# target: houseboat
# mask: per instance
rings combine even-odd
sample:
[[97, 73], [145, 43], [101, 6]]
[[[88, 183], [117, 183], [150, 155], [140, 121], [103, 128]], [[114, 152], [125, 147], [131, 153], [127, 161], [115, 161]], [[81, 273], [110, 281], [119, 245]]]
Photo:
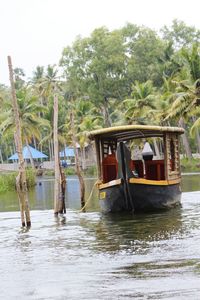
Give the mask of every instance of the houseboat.
[[101, 207], [104, 212], [112, 212], [129, 211], [140, 212], [167, 209], [180, 205], [181, 197], [181, 186], [180, 188], [181, 179], [179, 149], [179, 136], [184, 133], [184, 129], [176, 127], [146, 126], [147, 125], [128, 125], [106, 128], [93, 131], [89, 134], [89, 138], [95, 142], [98, 175], [98, 181], [99, 199]]

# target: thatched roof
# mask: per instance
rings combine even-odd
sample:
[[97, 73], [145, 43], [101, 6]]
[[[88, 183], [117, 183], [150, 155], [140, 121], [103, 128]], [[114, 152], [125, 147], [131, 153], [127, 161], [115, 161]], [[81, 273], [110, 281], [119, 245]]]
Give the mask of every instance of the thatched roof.
[[120, 140], [123, 140], [135, 138], [140, 138], [145, 137], [143, 138], [152, 137], [159, 137], [163, 136], [164, 133], [169, 132], [173, 132], [178, 134], [182, 134], [184, 133], [184, 129], [179, 127], [153, 126], [143, 125], [127, 125], [123, 126], [119, 126], [106, 128], [98, 129], [100, 130], [91, 131], [89, 135], [87, 136], [91, 139], [98, 138], [108, 138]]

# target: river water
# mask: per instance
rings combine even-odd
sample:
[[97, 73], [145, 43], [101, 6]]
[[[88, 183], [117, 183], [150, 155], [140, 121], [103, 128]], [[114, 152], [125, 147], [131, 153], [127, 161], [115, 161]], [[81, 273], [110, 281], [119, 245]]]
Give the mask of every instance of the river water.
[[[28, 231], [20, 229], [20, 217], [15, 193], [0, 194], [0, 295], [2, 300], [18, 299], [23, 300], [48, 299], [57, 300], [90, 299], [94, 300], [115, 299], [200, 299], [200, 184], [199, 175], [183, 176], [182, 207], [161, 213], [134, 215], [130, 214], [112, 215], [104, 215], [100, 213], [96, 195], [91, 199], [86, 213], [79, 212], [80, 206], [78, 186], [78, 181], [74, 178], [70, 178], [67, 183], [66, 203], [67, 211], [65, 218], [55, 219], [53, 213], [53, 182], [51, 178], [39, 179], [35, 189], [30, 192], [32, 228]], [[87, 179], [87, 196], [93, 185], [94, 180]]]

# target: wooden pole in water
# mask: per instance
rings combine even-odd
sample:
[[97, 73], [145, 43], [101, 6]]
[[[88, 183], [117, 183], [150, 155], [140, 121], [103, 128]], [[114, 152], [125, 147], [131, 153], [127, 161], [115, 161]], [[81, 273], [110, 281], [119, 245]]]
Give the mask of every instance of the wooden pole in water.
[[61, 184], [60, 179], [59, 162], [58, 143], [58, 98], [56, 94], [54, 96], [54, 125], [53, 129], [54, 147], [54, 166], [55, 174], [54, 193], [54, 214], [57, 215], [58, 215], [59, 209], [59, 204], [60, 188]]
[[54, 98], [54, 150], [55, 174], [54, 193], [54, 213], [57, 217], [58, 213], [62, 214], [66, 212], [65, 205], [65, 184], [66, 186], [65, 174], [63, 173], [62, 172], [60, 164], [59, 154], [58, 135], [58, 97], [55, 93]]
[[13, 75], [13, 71], [11, 58], [12, 57], [8, 56], [8, 63], [10, 79], [11, 86], [12, 100], [12, 104], [15, 122], [16, 127], [14, 136], [15, 140], [15, 145], [17, 150], [19, 163], [19, 172], [16, 178], [16, 187], [19, 199], [21, 215], [21, 220], [23, 228], [25, 226], [30, 227], [31, 225], [30, 214], [28, 197], [27, 190], [27, 185], [25, 167], [24, 161], [22, 153], [22, 146], [21, 127], [19, 113], [18, 105], [16, 95], [14, 80]]

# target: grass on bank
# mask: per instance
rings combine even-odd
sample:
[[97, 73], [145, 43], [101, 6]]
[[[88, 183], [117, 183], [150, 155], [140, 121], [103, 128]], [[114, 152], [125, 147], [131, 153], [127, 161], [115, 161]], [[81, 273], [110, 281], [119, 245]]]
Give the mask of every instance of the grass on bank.
[[187, 158], [182, 158], [181, 161], [181, 171], [182, 173], [191, 172], [200, 172], [200, 159], [196, 158], [189, 159]]
[[[84, 169], [83, 175], [86, 176], [97, 176], [97, 171], [96, 166], [90, 166], [92, 167], [88, 167], [85, 171]], [[63, 170], [66, 176], [75, 175], [76, 175], [75, 168], [73, 167], [69, 167], [61, 169]], [[50, 176], [54, 176], [54, 170], [46, 170], [44, 173], [44, 175]]]
[[[18, 172], [9, 172], [7, 173], [0, 173], [0, 192], [4, 192], [8, 191], [15, 190], [15, 186], [16, 178]], [[182, 173], [191, 172], [200, 172], [200, 159], [194, 158], [190, 159], [186, 158], [182, 158], [181, 161], [181, 171]], [[36, 181], [36, 177], [35, 173], [32, 169], [28, 169], [26, 170], [27, 178], [27, 184], [28, 188], [35, 186]], [[96, 166], [92, 166], [83, 172], [83, 174], [86, 178], [88, 176], [92, 176], [96, 177], [97, 175], [97, 171]], [[66, 176], [73, 175], [75, 175], [75, 169], [72, 167], [68, 167], [64, 169], [63, 169]], [[54, 176], [54, 170], [46, 170], [44, 174], [50, 176]]]
[[[4, 172], [0, 173], [0, 193], [3, 192], [15, 190], [16, 177], [18, 173], [19, 172]], [[36, 185], [36, 177], [35, 173], [32, 169], [28, 169], [26, 170], [27, 180], [27, 185], [28, 189]], [[96, 168], [97, 167], [93, 166], [84, 171], [84, 176], [96, 176]], [[75, 170], [73, 167], [69, 167], [64, 169], [63, 169], [66, 176], [73, 175], [75, 175]], [[54, 176], [54, 170], [46, 170], [44, 174], [45, 175], [50, 176]]]
[[[186, 158], [182, 158], [181, 161], [181, 171], [182, 173], [187, 172], [200, 172], [200, 159], [194, 158], [190, 159]], [[97, 175], [97, 170], [96, 166], [92, 166], [84, 170], [83, 175], [86, 176], [92, 176], [96, 177]], [[73, 167], [68, 167], [63, 169], [66, 176], [71, 175], [75, 175], [75, 168]], [[54, 176], [54, 170], [47, 170], [46, 172], [45, 170], [45, 175]]]
[[[0, 173], [0, 192], [3, 192], [15, 190], [16, 177], [18, 173], [19, 172], [9, 172], [5, 173]], [[34, 186], [35, 186], [36, 180], [35, 172], [31, 169], [27, 169], [26, 171], [27, 181], [27, 185], [28, 189]]]

